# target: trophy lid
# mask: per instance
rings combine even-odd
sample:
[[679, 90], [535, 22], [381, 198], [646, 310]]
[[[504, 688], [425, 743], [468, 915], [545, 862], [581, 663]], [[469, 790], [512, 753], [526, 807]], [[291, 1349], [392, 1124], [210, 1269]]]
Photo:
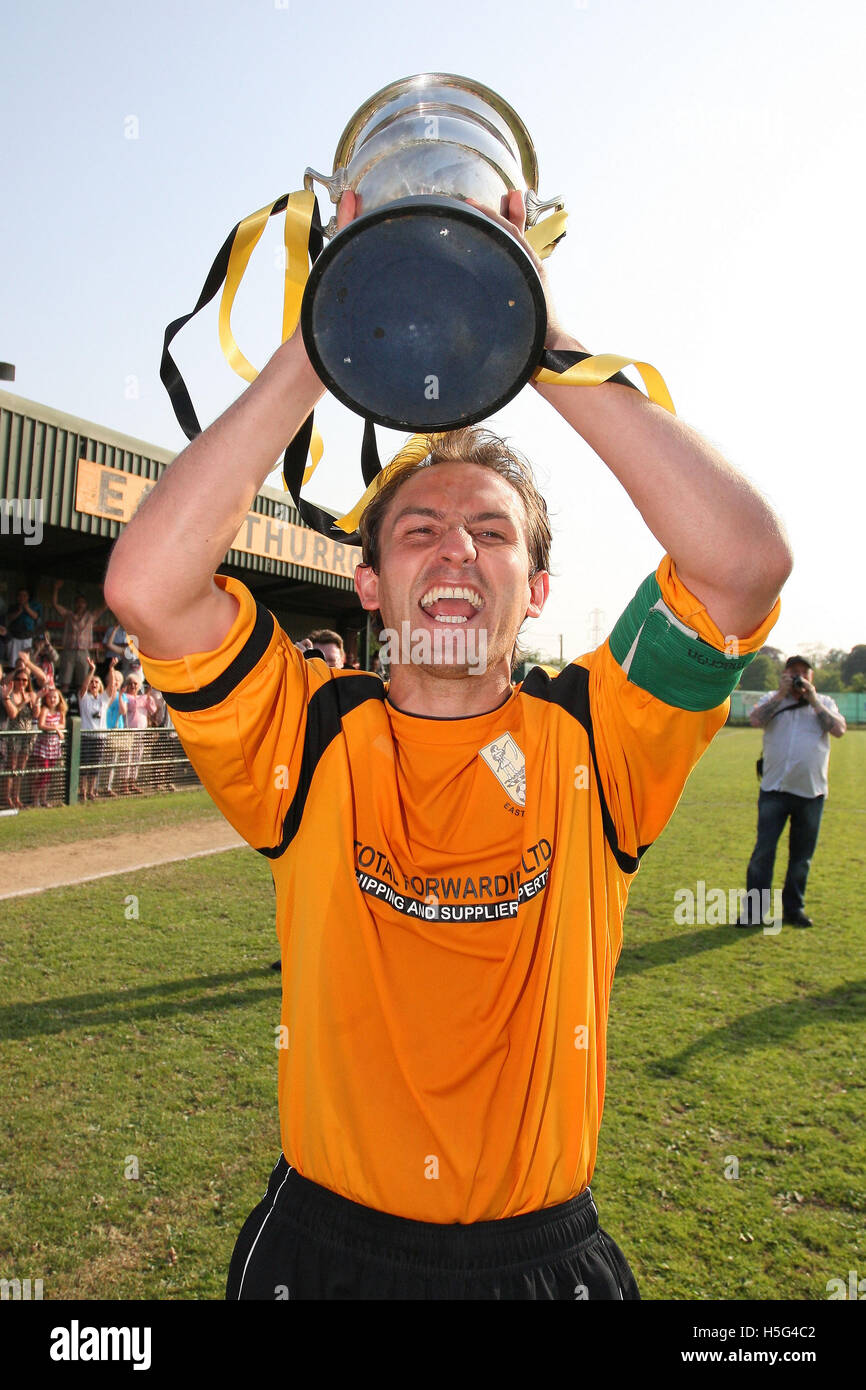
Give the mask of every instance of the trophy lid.
[[[350, 119], [339, 140], [334, 162], [334, 170], [347, 167], [353, 156], [358, 139], [375, 115], [382, 111], [384, 121], [415, 104], [423, 108], [423, 94], [428, 90], [450, 88], [456, 93], [463, 92], [482, 106], [488, 107], [505, 125], [513, 140], [527, 188], [538, 192], [538, 165], [533, 143], [525, 124], [511, 106], [498, 94], [480, 82], [454, 74], [422, 73], [390, 83], [367, 100]], [[483, 114], [476, 110], [475, 115], [483, 120]], [[392, 115], [385, 112], [388, 107], [392, 108]]]

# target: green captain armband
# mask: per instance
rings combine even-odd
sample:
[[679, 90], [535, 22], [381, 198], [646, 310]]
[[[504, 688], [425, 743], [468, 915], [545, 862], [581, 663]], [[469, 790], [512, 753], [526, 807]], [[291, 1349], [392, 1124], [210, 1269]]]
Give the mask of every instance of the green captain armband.
[[656, 698], [676, 708], [689, 711], [705, 711], [721, 705], [738, 685], [743, 671], [756, 654], [729, 655], [710, 645], [672, 612], [665, 602], [655, 574], [650, 574], [613, 628], [609, 641], [612, 654], [631, 682]]

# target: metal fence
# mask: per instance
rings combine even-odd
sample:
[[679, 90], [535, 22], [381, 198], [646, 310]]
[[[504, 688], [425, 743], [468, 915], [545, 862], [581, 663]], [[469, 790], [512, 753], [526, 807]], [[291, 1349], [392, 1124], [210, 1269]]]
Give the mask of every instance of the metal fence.
[[71, 716], [58, 744], [41, 737], [38, 731], [0, 730], [0, 810], [74, 804], [80, 800], [128, 797], [200, 787], [199, 781], [173, 729], [150, 729], [82, 732], [79, 719]]
[[[849, 725], [866, 724], [866, 693], [853, 693], [819, 692], [828, 694], [835, 702], [841, 714]], [[728, 723], [733, 724], [747, 724], [751, 711], [757, 703], [770, 692], [764, 691], [750, 691], [737, 689], [731, 694], [731, 705]]]

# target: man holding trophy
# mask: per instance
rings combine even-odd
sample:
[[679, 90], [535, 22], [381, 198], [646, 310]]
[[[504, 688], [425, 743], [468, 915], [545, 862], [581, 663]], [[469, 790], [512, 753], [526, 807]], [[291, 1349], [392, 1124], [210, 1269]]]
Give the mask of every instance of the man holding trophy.
[[[239, 580], [216, 573], [257, 491], [324, 393], [329, 334], [306, 318], [240, 399], [176, 458], [115, 545], [105, 597], [127, 629], [137, 632], [146, 677], [165, 694], [176, 729], [202, 781], [233, 826], [272, 864], [283, 969], [279, 1093], [282, 1151], [262, 1201], [243, 1225], [230, 1267], [229, 1299], [638, 1299], [625, 1255], [601, 1228], [590, 1190], [604, 1100], [607, 1014], [630, 879], [674, 810], [689, 772], [727, 716], [727, 697], [774, 623], [791, 560], [783, 530], [762, 496], [690, 428], [619, 379], [580, 389], [536, 379], [534, 385], [616, 475], [665, 552], [603, 644], [551, 679], [538, 669], [515, 688], [511, 664], [523, 620], [540, 615], [548, 594], [550, 531], [545, 505], [521, 456], [484, 429], [433, 422], [378, 478], [359, 523], [364, 557], [354, 579], [361, 603], [391, 631], [429, 639], [393, 647], [390, 680], [308, 661]], [[589, 355], [555, 317], [542, 264], [524, 235], [528, 188], [508, 187], [496, 203], [472, 196], [441, 233], [486, 219], [501, 247], [512, 239], [542, 285], [541, 333], [549, 353]], [[363, 222], [363, 194], [339, 184], [335, 246]], [[459, 644], [434, 640], [459, 629], [487, 654], [482, 670], [458, 659]], [[369, 351], [398, 329], [372, 315]], [[392, 419], [380, 381], [373, 418]], [[420, 334], [421, 312], [405, 314], [405, 334]], [[333, 288], [352, 299], [351, 267]]]

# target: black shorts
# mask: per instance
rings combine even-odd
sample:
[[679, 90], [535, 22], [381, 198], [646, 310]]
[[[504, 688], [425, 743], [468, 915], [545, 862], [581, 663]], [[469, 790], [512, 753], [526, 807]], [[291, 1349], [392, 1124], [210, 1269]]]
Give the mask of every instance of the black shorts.
[[413, 1221], [361, 1206], [303, 1178], [281, 1156], [270, 1178], [266, 1195], [244, 1223], [231, 1260], [226, 1296], [230, 1300], [612, 1300], [636, 1300], [640, 1297], [633, 1274], [617, 1245], [599, 1226], [597, 1212], [589, 1189], [564, 1204], [521, 1216], [466, 1225], [442, 1225]]

